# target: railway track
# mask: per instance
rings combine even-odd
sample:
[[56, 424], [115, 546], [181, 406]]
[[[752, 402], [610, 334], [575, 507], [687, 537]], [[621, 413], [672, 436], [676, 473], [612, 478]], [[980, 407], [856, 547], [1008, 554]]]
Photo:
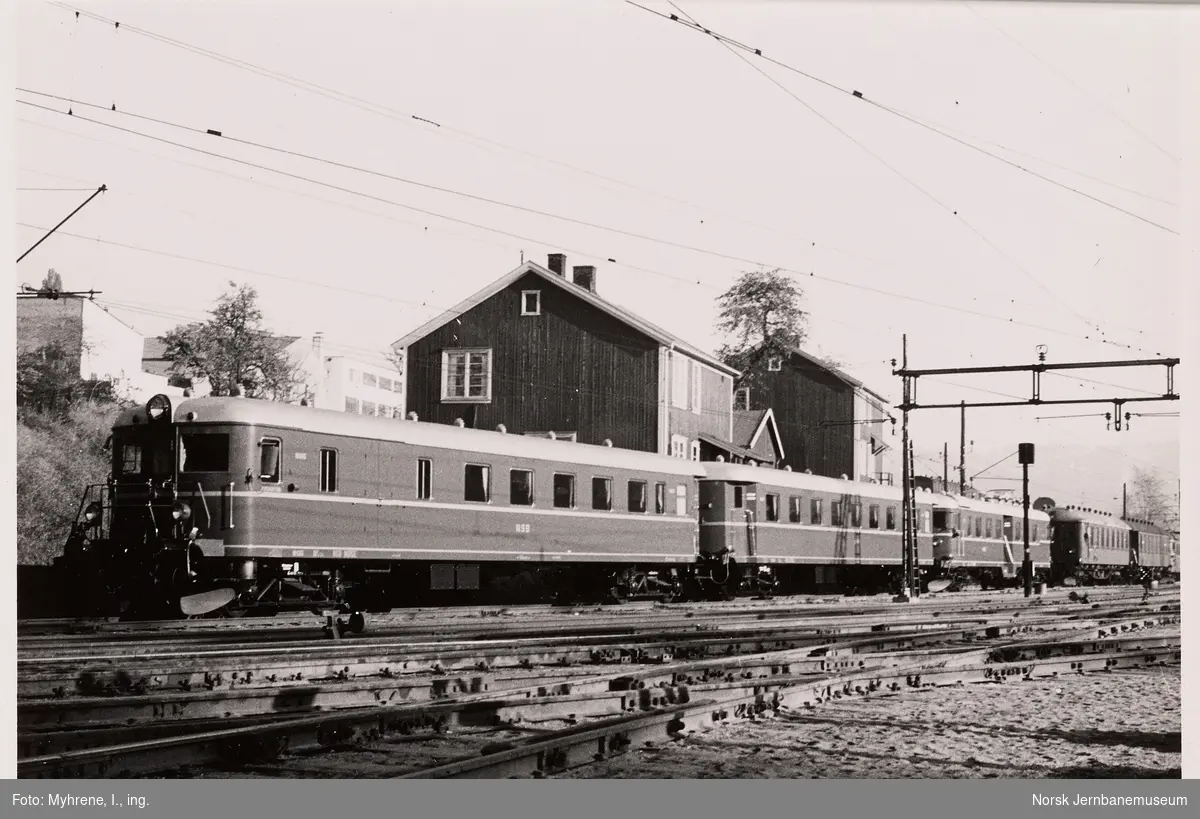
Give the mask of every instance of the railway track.
[[[284, 752], [294, 755], [365, 742], [397, 745], [413, 751], [404, 771], [422, 776], [545, 775], [599, 754], [610, 754], [652, 735], [658, 739], [719, 724], [732, 717], [750, 717], [839, 698], [922, 685], [988, 681], [1179, 660], [1177, 597], [1161, 594], [1146, 602], [1112, 594], [1105, 603], [1005, 606], [995, 600], [976, 602], [974, 615], [931, 607], [898, 623], [895, 608], [878, 607], [892, 617], [842, 611], [842, 618], [792, 611], [771, 622], [721, 622], [719, 627], [669, 633], [656, 622], [607, 634], [571, 635], [547, 622], [488, 641], [461, 639], [457, 633], [423, 646], [406, 639], [240, 645], [199, 657], [154, 648], [157, 640], [119, 658], [128, 680], [148, 679], [150, 684], [92, 692], [65, 688], [64, 663], [21, 646], [18, 670], [19, 776], [138, 776], [224, 764], [253, 765]], [[478, 737], [493, 743], [469, 753], [459, 743], [457, 760], [430, 767], [429, 743], [458, 743], [455, 738]], [[579, 723], [547, 733], [540, 725]]]

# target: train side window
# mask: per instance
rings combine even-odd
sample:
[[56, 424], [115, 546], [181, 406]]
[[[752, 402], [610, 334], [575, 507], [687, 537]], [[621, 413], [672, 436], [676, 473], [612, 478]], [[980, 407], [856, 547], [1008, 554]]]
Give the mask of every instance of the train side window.
[[766, 513], [768, 521], [778, 521], [779, 517], [779, 494], [766, 494]]
[[733, 486], [733, 502], [734, 508], [742, 508], [744, 501], [744, 490], [742, 486]]
[[281, 476], [281, 440], [271, 438], [265, 438], [260, 441], [260, 480], [265, 483], [279, 483]]
[[986, 538], [993, 538], [993, 522], [990, 517], [985, 520], [985, 534]]
[[227, 472], [229, 468], [229, 434], [183, 434], [180, 437], [179, 456], [181, 472]]
[[666, 483], [655, 483], [655, 513], [660, 515], [665, 514], [666, 496]]
[[485, 465], [467, 464], [464, 467], [464, 500], [472, 502], [480, 502], [485, 503], [490, 502], [490, 467]]
[[417, 459], [417, 500], [430, 500], [432, 492], [432, 463], [431, 459], [423, 458]]
[[810, 505], [810, 523], [818, 525], [823, 524], [823, 499], [819, 498], [812, 498]]
[[976, 538], [982, 537], [982, 518], [979, 516], [974, 516], [974, 534]]
[[512, 469], [510, 473], [510, 505], [532, 506], [534, 502], [534, 473], [530, 470]]
[[789, 496], [789, 521], [793, 523], [802, 523], [802, 498], [798, 496]]
[[931, 524], [931, 518], [930, 509], [919, 510], [920, 531], [924, 533], [931, 533], [932, 529]]
[[850, 526], [854, 528], [861, 528], [861, 517], [862, 507], [861, 503], [856, 502], [851, 504], [850, 505]]
[[879, 529], [879, 506], [874, 504], [873, 504], [868, 507], [868, 524], [870, 529]]
[[687, 516], [687, 489], [686, 485], [680, 484], [676, 486], [676, 516]]
[[575, 475], [555, 473], [553, 479], [553, 503], [556, 508], [575, 509]]
[[635, 480], [628, 481], [627, 491], [628, 511], [635, 513], [645, 513], [647, 506], [647, 499], [646, 492], [647, 486], [645, 481]]
[[612, 479], [605, 477], [592, 477], [592, 507], [594, 510], [607, 511], [611, 511], [613, 507], [612, 490]]
[[832, 500], [830, 507], [831, 512], [830, 519], [831, 526], [839, 527], [843, 525], [843, 502], [839, 500]]
[[321, 492], [336, 492], [338, 488], [337, 459], [338, 453], [335, 449], [321, 448], [320, 453], [320, 483], [319, 488]]
[[892, 506], [888, 506], [886, 509], [886, 528], [889, 530], [896, 530], [896, 507]]

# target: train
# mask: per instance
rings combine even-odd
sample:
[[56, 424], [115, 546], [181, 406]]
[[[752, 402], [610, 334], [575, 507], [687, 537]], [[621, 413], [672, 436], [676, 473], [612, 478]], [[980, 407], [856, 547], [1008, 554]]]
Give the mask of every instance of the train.
[[[686, 460], [603, 445], [592, 445], [410, 420], [387, 419], [244, 398], [190, 397], [175, 407], [166, 395], [156, 395], [145, 404], [122, 411], [112, 429], [110, 475], [106, 483], [86, 486], [63, 553], [56, 561], [74, 614], [139, 618], [263, 614], [304, 610], [349, 613], [349, 629], [362, 630], [366, 615], [405, 605], [521, 599], [570, 602], [731, 598], [745, 592], [887, 591], [903, 584], [901, 489], [751, 465]], [[918, 574], [923, 581], [1001, 586], [1021, 582], [1024, 540], [1020, 507], [923, 491], [913, 492]], [[1030, 558], [1038, 580], [1055, 576], [1051, 516], [1030, 509]]]

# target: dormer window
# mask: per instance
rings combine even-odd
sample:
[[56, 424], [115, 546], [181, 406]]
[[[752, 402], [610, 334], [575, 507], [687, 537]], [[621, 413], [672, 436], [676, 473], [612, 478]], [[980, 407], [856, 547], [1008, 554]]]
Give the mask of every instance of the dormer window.
[[540, 290], [527, 290], [522, 292], [521, 297], [521, 316], [533, 316], [540, 315]]
[[734, 393], [734, 410], [750, 410], [750, 387], [745, 387], [738, 390]]
[[775, 372], [781, 371], [782, 367], [782, 359], [778, 357], [770, 357], [768, 360], [768, 371]]

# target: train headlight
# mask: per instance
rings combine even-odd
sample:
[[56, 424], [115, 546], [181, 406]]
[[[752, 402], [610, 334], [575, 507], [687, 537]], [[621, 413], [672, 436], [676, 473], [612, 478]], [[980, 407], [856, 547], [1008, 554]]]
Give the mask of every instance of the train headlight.
[[188, 504], [182, 502], [178, 502], [173, 505], [172, 514], [173, 518], [178, 521], [185, 521], [191, 518], [191, 510]]
[[100, 503], [96, 502], [91, 502], [85, 509], [83, 513], [84, 522], [90, 525], [95, 525], [99, 523], [102, 513], [102, 507]]
[[171, 405], [169, 397], [163, 394], [159, 394], [152, 397], [147, 403], [146, 407], [148, 416], [151, 421], [157, 421], [163, 418], [170, 419]]

